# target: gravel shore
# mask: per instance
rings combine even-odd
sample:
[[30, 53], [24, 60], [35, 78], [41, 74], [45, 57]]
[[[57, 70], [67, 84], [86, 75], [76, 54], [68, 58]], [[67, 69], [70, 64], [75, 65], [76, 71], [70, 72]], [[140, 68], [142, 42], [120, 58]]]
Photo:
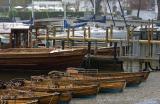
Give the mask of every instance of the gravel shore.
[[71, 102], [71, 104], [160, 104], [160, 72], [152, 72], [149, 76], [148, 80], [139, 85], [140, 86], [127, 88], [121, 93], [111, 93], [99, 94], [95, 97], [91, 98], [79, 99], [73, 99]]

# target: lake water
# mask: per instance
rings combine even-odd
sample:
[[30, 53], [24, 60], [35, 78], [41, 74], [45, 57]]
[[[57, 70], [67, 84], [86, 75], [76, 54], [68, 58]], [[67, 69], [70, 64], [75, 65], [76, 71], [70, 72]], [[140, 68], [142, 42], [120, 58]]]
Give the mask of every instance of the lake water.
[[71, 104], [160, 104], [160, 80], [159, 82], [160, 76], [159, 78], [160, 72], [154, 72], [150, 74], [148, 79], [147, 81], [142, 83], [138, 86], [137, 87], [133, 87], [125, 88], [123, 92], [121, 93], [108, 93], [98, 94], [95, 98], [83, 99], [73, 99], [71, 102]]
[[[148, 80], [147, 81], [140, 84], [139, 86], [135, 87], [125, 88], [123, 92], [121, 93], [101, 93], [94, 97], [89, 98], [77, 99], [79, 98], [73, 99], [71, 100], [70, 104], [160, 104], [160, 81], [159, 81], [160, 79], [159, 74], [160, 76], [160, 72], [152, 72], [149, 76]], [[24, 78], [29, 79], [31, 75], [37, 75], [46, 74], [49, 72], [47, 71], [40, 71], [36, 70], [38, 71], [0, 71], [0, 79], [3, 80], [9, 80], [13, 78]]]

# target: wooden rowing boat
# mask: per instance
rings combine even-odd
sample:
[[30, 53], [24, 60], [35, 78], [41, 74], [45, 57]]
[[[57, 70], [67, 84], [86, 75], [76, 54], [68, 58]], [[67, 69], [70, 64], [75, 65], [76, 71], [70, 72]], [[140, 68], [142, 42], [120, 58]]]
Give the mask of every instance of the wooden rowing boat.
[[[71, 92], [73, 98], [74, 97], [86, 97], [93, 96], [97, 95], [97, 94], [99, 90], [99, 85], [96, 83], [78, 83], [71, 80], [59, 80], [53, 79], [53, 80], [47, 77], [43, 78], [45, 79], [37, 78], [41, 80], [35, 80], [29, 81], [25, 80], [23, 86], [17, 87], [16, 86], [13, 88], [17, 88], [23, 90], [30, 90], [40, 92], [46, 92], [50, 93], [57, 92], [61, 93], [62, 95], [67, 92]], [[71, 97], [70, 95], [66, 97], [70, 102], [70, 97]], [[19, 80], [18, 82], [20, 82]]]
[[69, 92], [62, 92], [60, 93], [60, 97], [59, 101], [60, 99], [60, 104], [69, 104], [70, 100], [71, 102], [72, 96], [71, 92], [67, 91]]
[[118, 92], [122, 92], [126, 86], [126, 81], [124, 80], [110, 80], [106, 79], [108, 80], [102, 79], [104, 80], [92, 78], [91, 79], [85, 78], [83, 79], [76, 79], [76, 81], [88, 83], [92, 82], [95, 83], [97, 82], [99, 85], [99, 92], [108, 92], [113, 93]]
[[5, 89], [6, 87], [6, 86], [4, 82], [5, 81], [0, 80], [0, 89]]
[[64, 85], [60, 85], [59, 83], [59, 87], [55, 88], [56, 87], [48, 87], [44, 85], [42, 86], [44, 87], [40, 87], [38, 84], [34, 90], [32, 87], [32, 90], [39, 91], [47, 91], [48, 93], [57, 92], [63, 93], [69, 91], [72, 93], [72, 97], [76, 98], [79, 97], [77, 98], [82, 97], [86, 97], [93, 96], [97, 95], [99, 88], [98, 84], [94, 84], [82, 85], [84, 84], [80, 85], [76, 85], [75, 83], [75, 85], [71, 83], [72, 84]]
[[[83, 75], [79, 75], [75, 74], [74, 77], [72, 74], [71, 77], [69, 73], [67, 76], [67, 73], [61, 72], [52, 71], [50, 72], [49, 73], [50, 78], [53, 78], [52, 75], [54, 76], [56, 75], [61, 76], [61, 79], [68, 81], [72, 79], [73, 80], [79, 83], [92, 83], [90, 82], [95, 83], [97, 83], [99, 86], [99, 92], [122, 92], [126, 86], [126, 81], [124, 80], [104, 80], [98, 79], [94, 77], [85, 76]], [[78, 71], [74, 70], [75, 72], [72, 71], [72, 73], [78, 73], [76, 72]], [[68, 77], [63, 77], [66, 76]]]
[[[49, 90], [46, 87], [48, 85], [49, 83], [49, 81], [45, 80], [47, 81], [43, 81], [43, 78], [40, 76], [35, 76], [37, 78], [33, 80], [35, 81], [30, 81], [26, 80], [23, 78], [17, 78], [10, 80], [7, 84], [7, 86], [11, 87], [15, 89], [28, 90], [30, 90], [40, 92], [46, 92]], [[66, 103], [70, 102], [72, 98], [72, 94], [70, 92], [66, 91], [67, 92], [60, 92], [60, 96], [59, 101], [61, 103]], [[45, 87], [46, 88], [40, 88], [38, 87], [43, 87], [44, 85]], [[34, 76], [32, 77], [34, 78]]]
[[0, 104], [38, 104], [38, 100], [2, 100], [1, 99]]
[[97, 75], [99, 76], [93, 75], [88, 75], [95, 78], [98, 80], [102, 80], [100, 81], [106, 80], [110, 81], [117, 80], [125, 80], [126, 82], [126, 86], [138, 86], [140, 83], [141, 85], [141, 83], [143, 80], [143, 76], [141, 75], [133, 75], [127, 76], [129, 75], [125, 76], [103, 76]]
[[[90, 78], [88, 77], [92, 77], [90, 79], [94, 80], [92, 79], [94, 78], [98, 80], [102, 80], [100, 81], [105, 80], [111, 81], [116, 80], [124, 80], [126, 81], [126, 85], [129, 86], [133, 86], [138, 85], [145, 80], [143, 79], [146, 78], [148, 74], [147, 75], [145, 74], [144, 73], [142, 74], [138, 73], [137, 75], [136, 73], [130, 74], [132, 73], [128, 74], [123, 73], [119, 74], [116, 74], [116, 72], [112, 73], [88, 73], [82, 72], [84, 73], [78, 73], [78, 70], [77, 73], [73, 73], [73, 74], [69, 72], [73, 72], [72, 71], [76, 72], [74, 68], [69, 68], [67, 69], [71, 71], [68, 72], [73, 76], [77, 77], [75, 78], [79, 78], [83, 79], [85, 76], [88, 80]], [[143, 76], [145, 75], [145, 77]]]
[[[95, 76], [141, 76], [144, 78], [141, 80], [146, 81], [147, 80], [150, 73], [150, 71], [144, 71], [140, 72], [114, 72], [110, 73], [112, 72], [104, 73], [99, 73]], [[94, 73], [88, 73], [91, 74], [96, 74]]]
[[126, 80], [126, 86], [138, 86], [140, 83], [141, 85], [141, 83], [143, 80], [143, 76], [139, 75], [134, 76], [132, 75], [128, 76], [108, 76], [110, 77], [98, 76], [100, 77], [94, 76], [94, 77], [98, 78], [100, 80]]
[[[94, 76], [94, 78], [92, 77], [82, 75], [78, 75], [77, 77], [77, 75], [73, 76], [74, 75], [70, 76], [66, 74], [68, 73], [53, 71], [49, 72], [49, 74], [50, 78], [54, 78], [52, 77], [56, 75], [60, 77], [61, 75], [61, 79], [66, 81], [70, 81], [72, 80], [77, 82], [78, 83], [83, 83], [81, 84], [88, 83], [92, 83], [90, 82], [95, 83], [97, 83], [99, 86], [99, 91], [101, 92], [105, 92], [103, 91], [108, 92], [122, 92], [126, 85], [126, 81], [124, 80], [112, 80], [112, 81], [107, 79], [107, 80], [96, 79]], [[66, 76], [68, 77], [65, 77]]]
[[67, 49], [63, 50], [59, 49], [43, 48], [12, 48], [10, 49], [1, 49], [0, 52], [0, 69], [39, 69], [52, 69], [50, 68], [59, 69], [63, 69], [70, 66], [80, 66], [80, 64], [83, 58], [86, 53], [86, 49], [81, 48], [71, 49]]
[[10, 104], [15, 104], [11, 102], [17, 102], [16, 104], [19, 102], [19, 104], [23, 104], [20, 102], [24, 102], [23, 103], [35, 100], [38, 100], [38, 104], [58, 104], [59, 100], [59, 93], [52, 93], [52, 94], [41, 92], [37, 92], [17, 90], [12, 89], [10, 90], [4, 90], [0, 91], [1, 101], [4, 102], [10, 102]]
[[[114, 52], [114, 47], [109, 47], [109, 48], [108, 47], [105, 47], [105, 48], [100, 48], [96, 50], [96, 52], [94, 52], [94, 50], [93, 49], [91, 50], [91, 54], [94, 54], [95, 53], [96, 55], [103, 55], [103, 56], [114, 56], [114, 54], [117, 54], [118, 55], [117, 53], [119, 53], [120, 49], [117, 46], [116, 51]], [[115, 53], [116, 52], [116, 53]]]
[[100, 92], [122, 92], [126, 86], [126, 81], [124, 80], [114, 80], [112, 81], [100, 81]]

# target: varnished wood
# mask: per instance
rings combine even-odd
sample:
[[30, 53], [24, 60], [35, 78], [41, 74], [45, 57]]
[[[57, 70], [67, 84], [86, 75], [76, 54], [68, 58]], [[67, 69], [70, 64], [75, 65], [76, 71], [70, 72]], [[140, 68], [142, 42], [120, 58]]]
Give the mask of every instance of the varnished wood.
[[[42, 92], [32, 92], [19, 90], [15, 90], [11, 89], [13, 90], [6, 90], [0, 91], [1, 95], [1, 101], [11, 102], [8, 104], [15, 104], [14, 102], [18, 102], [16, 104], [18, 103], [19, 104], [28, 104], [26, 103], [34, 100], [38, 100], [38, 104], [58, 104], [59, 100], [59, 93], [55, 93], [51, 94]], [[7, 92], [7, 96], [6, 94]]]
[[43, 48], [16, 48], [14, 49], [4, 49], [0, 50], [0, 69], [39, 69], [58, 69], [62, 68], [63, 69], [67, 67], [68, 66], [79, 66], [83, 58], [86, 53], [86, 50], [81, 48], [82, 49], [69, 49], [63, 50]]
[[[93, 80], [94, 78], [98, 80], [126, 80], [127, 84], [127, 86], [136, 85], [138, 85], [142, 82], [146, 80], [149, 74], [149, 72], [137, 72], [133, 73], [135, 72], [130, 73], [128, 72], [129, 73], [125, 72], [115, 72], [111, 73], [113, 72], [107, 73], [108, 72], [104, 73], [91, 73], [93, 72], [89, 73], [84, 73], [86, 72], [78, 73], [77, 71], [77, 76], [85, 76], [87, 77], [88, 76], [92, 78], [89, 78]], [[68, 70], [76, 70], [76, 68], [68, 68]]]

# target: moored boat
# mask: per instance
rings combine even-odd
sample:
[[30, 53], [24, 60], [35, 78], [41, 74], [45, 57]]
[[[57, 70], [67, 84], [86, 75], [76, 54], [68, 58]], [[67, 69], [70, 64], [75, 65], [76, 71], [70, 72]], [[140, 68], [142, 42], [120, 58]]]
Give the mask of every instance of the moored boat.
[[144, 74], [137, 73], [139, 74], [133, 74], [135, 73], [131, 74], [123, 74], [123, 71], [122, 74], [113, 74], [117, 72], [111, 73], [88, 73], [82, 72], [84, 73], [78, 73], [79, 72], [74, 70], [76, 69], [72, 68], [68, 68], [68, 71], [69, 69], [71, 73], [73, 71], [78, 72], [76, 73], [71, 74], [73, 73], [70, 74], [73, 76], [77, 75], [76, 76], [78, 79], [78, 77], [82, 79], [84, 77], [89, 78], [93, 80], [94, 77], [95, 79], [103, 81], [104, 80], [112, 81], [113, 80], [124, 80], [126, 81], [126, 85], [129, 86], [133, 86], [138, 85], [142, 82], [144, 81], [144, 75], [145, 75], [145, 79], [148, 74], [146, 75], [147, 74], [142, 73]]
[[[78, 83], [80, 82], [76, 82], [73, 80], [63, 80], [53, 79], [53, 80], [47, 77], [45, 78], [38, 76], [36, 77], [40, 77], [36, 79], [36, 80], [35, 82], [32, 78], [32, 81], [24, 80], [24, 82], [23, 86], [18, 86], [18, 87], [16, 86], [17, 84], [15, 86], [14, 88], [16, 88], [23, 90], [30, 90], [38, 92], [45, 92], [50, 93], [59, 92], [61, 94], [62, 100], [63, 101], [64, 99], [68, 99], [69, 102], [70, 100], [70, 98], [73, 97], [86, 97], [98, 95], [97, 94], [99, 90], [99, 86], [98, 83], [90, 83], [92, 82], [88, 83], [82, 82]], [[73, 95], [72, 96], [69, 94], [66, 93], [69, 92]], [[17, 81], [20, 82], [21, 84], [21, 81]], [[39, 79], [41, 80], [38, 80]]]
[[3, 98], [0, 102], [0, 104], [38, 104], [38, 100], [3, 100]]
[[[139, 75], [143, 77], [143, 79], [141, 80], [146, 81], [150, 73], [150, 71], [143, 71], [141, 72], [114, 72], [110, 73], [112, 72], [104, 73], [98, 73], [97, 77], [98, 75], [103, 76], [139, 76]], [[91, 72], [90, 74], [92, 74]]]
[[89, 97], [93, 96], [93, 97], [98, 94], [99, 90], [99, 86], [96, 84], [94, 85], [88, 85], [81, 87], [77, 87], [70, 90], [72, 93], [73, 97], [83, 97], [81, 98], [85, 97]]
[[[13, 103], [11, 102], [17, 102], [16, 104], [23, 104], [23, 103], [25, 104], [25, 102], [29, 102], [31, 101], [38, 100], [38, 104], [58, 104], [59, 100], [59, 93], [52, 93], [52, 94], [41, 92], [36, 92], [28, 91], [16, 90], [12, 89], [8, 90], [9, 89], [0, 91], [1, 101], [6, 102], [10, 102], [10, 104], [15, 104]], [[19, 102], [24, 102], [22, 103]]]
[[[102, 48], [98, 48], [95, 53], [96, 55], [109, 56], [114, 56], [115, 52], [114, 51], [114, 47], [111, 47], [107, 48], [109, 47], [106, 47]], [[118, 54], [120, 50], [118, 46], [116, 49], [116, 54]], [[94, 54], [94, 50], [92, 48], [91, 53], [92, 54]]]
[[115, 92], [122, 92], [126, 86], [126, 81], [124, 80], [115, 80], [111, 81], [100, 81], [100, 92], [112, 92], [110, 93]]
[[38, 100], [1, 100], [0, 103], [3, 104], [38, 104]]
[[135, 75], [125, 76], [121, 75], [123, 76], [104, 76], [106, 77], [102, 76], [98, 75], [99, 76], [93, 75], [91, 76], [94, 77], [99, 80], [106, 80], [110, 81], [115, 80], [125, 80], [126, 82], [126, 86], [137, 86], [142, 83], [140, 82], [143, 82], [143, 76], [141, 75], [137, 75], [133, 76]]
[[71, 102], [72, 97], [72, 93], [68, 91], [69, 92], [64, 92], [60, 93], [60, 99], [59, 100], [60, 104], [69, 104], [70, 100]]
[[[75, 70], [75, 75], [70, 74], [72, 75], [70, 76], [69, 72], [66, 73], [62, 72], [64, 73], [60, 72], [52, 71], [48, 73], [50, 74], [48, 75], [52, 78], [53, 78], [52, 75], [55, 76], [55, 75], [60, 76], [62, 76], [61, 79], [65, 79], [66, 81], [70, 81], [72, 80], [80, 84], [80, 83], [84, 84], [85, 83], [97, 83], [99, 86], [99, 91], [101, 92], [105, 92], [103, 91], [108, 92], [122, 92], [126, 85], [126, 81], [124, 80], [113, 80], [109, 79], [111, 80], [105, 79], [107, 80], [101, 79], [103, 80], [99, 79], [95, 78], [96, 77], [91, 77], [83, 75], [77, 75]], [[67, 76], [68, 77], [63, 77], [63, 76]], [[72, 73], [74, 73], [73, 70]]]
[[42, 48], [11, 48], [9, 49], [1, 49], [0, 52], [0, 69], [37, 69], [48, 69], [52, 68], [57, 69], [63, 69], [70, 66], [80, 66], [80, 64], [83, 58], [86, 53], [86, 49], [81, 48], [71, 49], [66, 49], [62, 50], [60, 49]]
[[108, 80], [102, 79], [104, 80], [92, 78], [91, 79], [85, 78], [83, 79], [77, 79], [75, 80], [85, 83], [83, 82], [87, 83], [91, 82], [96, 83], [96, 81], [99, 85], [99, 92], [108, 92], [113, 93], [118, 92], [122, 92], [126, 86], [126, 81], [124, 80], [110, 80], [106, 79]]

